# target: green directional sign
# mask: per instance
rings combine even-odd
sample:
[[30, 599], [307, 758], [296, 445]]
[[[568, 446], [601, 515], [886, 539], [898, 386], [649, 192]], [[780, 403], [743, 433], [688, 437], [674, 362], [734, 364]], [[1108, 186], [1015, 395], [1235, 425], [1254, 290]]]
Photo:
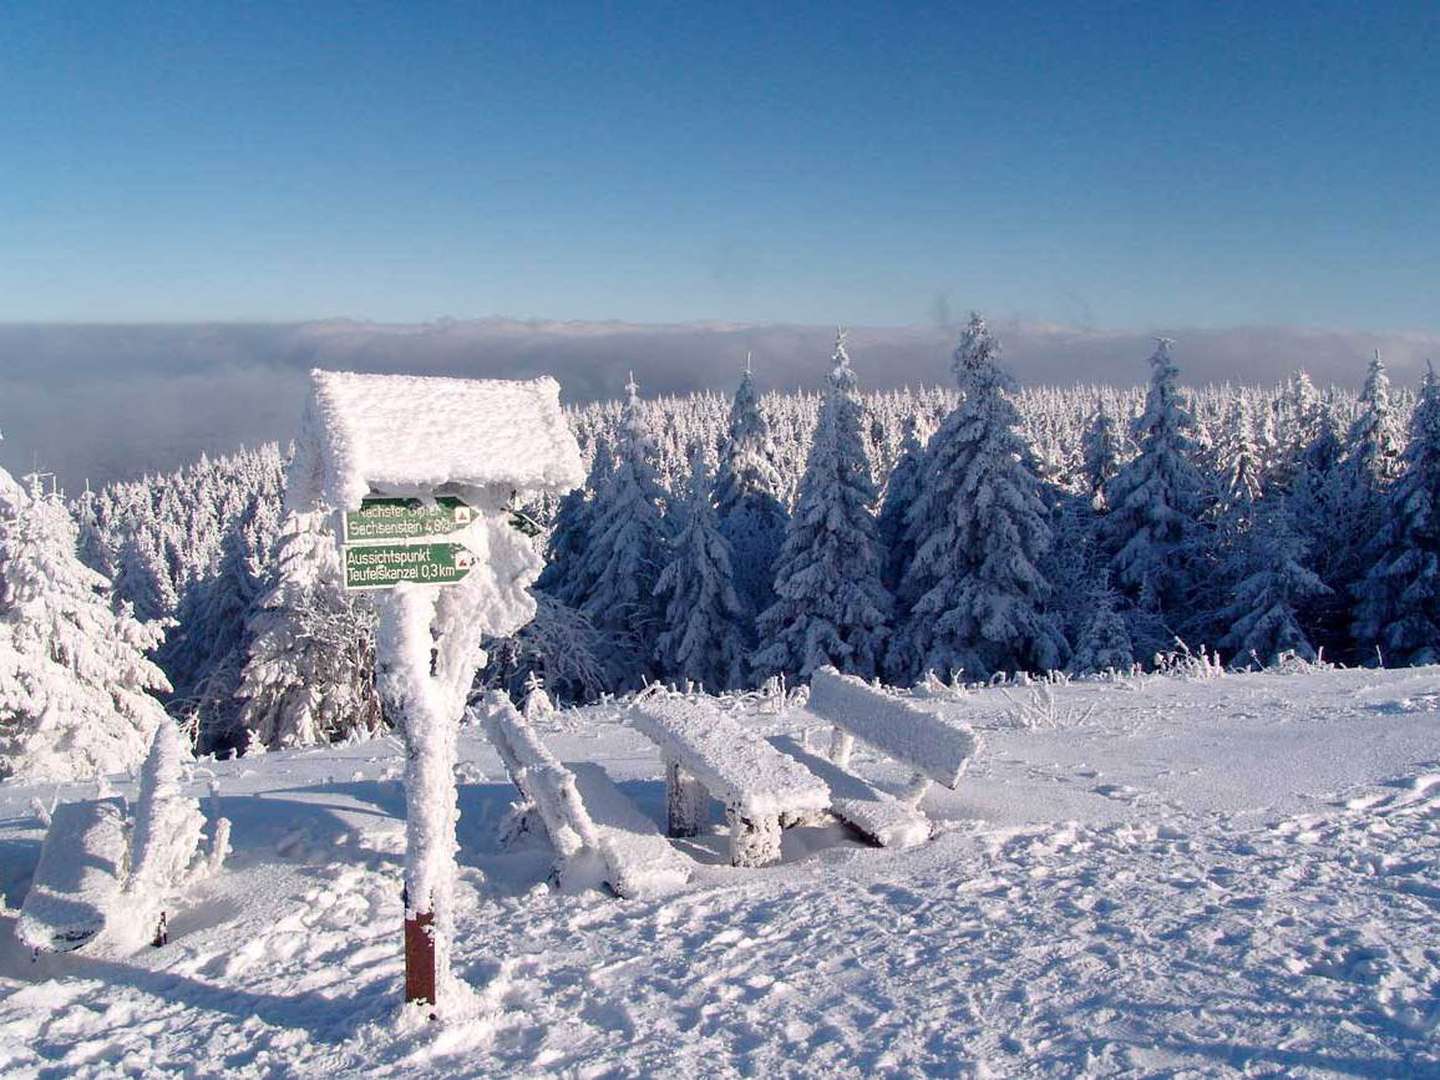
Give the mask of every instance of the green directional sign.
[[365, 498], [359, 510], [345, 512], [343, 524], [344, 544], [367, 543], [451, 535], [468, 528], [476, 516], [475, 510], [461, 499], [450, 496], [440, 496], [429, 505], [418, 498]]
[[433, 585], [450, 585], [462, 581], [475, 564], [475, 555], [462, 545], [450, 542], [411, 544], [388, 543], [382, 544], [347, 545], [343, 550], [344, 582], [346, 590], [361, 590], [389, 588], [404, 582]]

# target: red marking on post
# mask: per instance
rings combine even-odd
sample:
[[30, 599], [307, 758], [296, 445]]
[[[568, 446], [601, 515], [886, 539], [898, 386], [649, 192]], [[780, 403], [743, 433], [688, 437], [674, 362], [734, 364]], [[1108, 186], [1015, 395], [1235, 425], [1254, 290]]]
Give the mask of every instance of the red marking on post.
[[404, 928], [405, 972], [405, 1002], [434, 1005], [436, 1001], [436, 971], [433, 911], [406, 916]]

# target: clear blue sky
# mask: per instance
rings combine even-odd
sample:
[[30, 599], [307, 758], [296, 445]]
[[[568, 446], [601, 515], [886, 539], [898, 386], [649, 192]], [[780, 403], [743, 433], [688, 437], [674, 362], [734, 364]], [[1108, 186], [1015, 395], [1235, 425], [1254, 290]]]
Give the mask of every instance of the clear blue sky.
[[1440, 3], [1214, 3], [925, 5], [793, 4], [93, 3], [23, 0], [6, 6], [0, 40], [0, 321], [287, 320], [339, 315], [397, 321], [492, 314], [585, 319], [917, 323], [976, 305], [997, 315], [1112, 327], [1263, 324], [1432, 329], [1440, 324]]

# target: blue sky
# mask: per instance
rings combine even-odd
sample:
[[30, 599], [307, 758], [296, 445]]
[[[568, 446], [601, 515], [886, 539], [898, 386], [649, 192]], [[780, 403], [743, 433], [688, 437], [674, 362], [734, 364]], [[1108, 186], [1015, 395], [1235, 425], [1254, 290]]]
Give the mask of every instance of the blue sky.
[[491, 315], [577, 319], [923, 323], [976, 306], [999, 316], [1106, 328], [1278, 324], [1367, 329], [1436, 329], [1440, 311], [1440, 4], [1411, 4], [599, 5], [563, 4], [67, 4], [51, 0], [7, 5], [0, 55], [0, 321], [296, 320], [337, 315], [398, 321]]

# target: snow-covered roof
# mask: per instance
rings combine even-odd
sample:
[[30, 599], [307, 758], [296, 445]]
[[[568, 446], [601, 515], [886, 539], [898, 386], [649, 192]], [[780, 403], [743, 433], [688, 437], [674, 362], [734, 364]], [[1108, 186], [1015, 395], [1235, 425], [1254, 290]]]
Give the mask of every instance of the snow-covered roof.
[[287, 496], [292, 509], [356, 509], [371, 489], [397, 495], [427, 492], [444, 485], [562, 493], [582, 484], [584, 476], [578, 446], [559, 405], [559, 384], [549, 377], [520, 381], [368, 374], [316, 370], [290, 474]]

